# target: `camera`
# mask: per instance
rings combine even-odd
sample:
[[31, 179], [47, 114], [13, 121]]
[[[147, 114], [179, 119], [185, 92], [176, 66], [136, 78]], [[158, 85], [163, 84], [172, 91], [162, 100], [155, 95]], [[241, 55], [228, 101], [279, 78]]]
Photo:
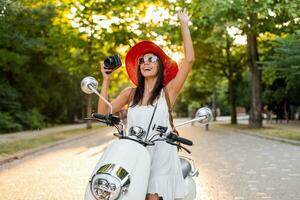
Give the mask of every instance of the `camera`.
[[106, 69], [110, 69], [114, 70], [120, 67], [122, 64], [120, 57], [117, 53], [116, 55], [114, 55], [105, 59], [104, 62], [104, 66]]

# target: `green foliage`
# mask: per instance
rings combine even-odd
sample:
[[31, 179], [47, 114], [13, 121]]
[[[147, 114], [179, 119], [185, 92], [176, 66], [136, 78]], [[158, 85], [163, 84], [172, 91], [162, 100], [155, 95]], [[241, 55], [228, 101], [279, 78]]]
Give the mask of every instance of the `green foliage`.
[[13, 117], [8, 113], [4, 112], [0, 112], [0, 128], [1, 126], [0, 133], [2, 133], [18, 131], [22, 130], [22, 126], [19, 123], [15, 122]]
[[43, 118], [41, 114], [39, 113], [37, 109], [30, 109], [32, 110], [17, 113], [14, 119], [22, 124], [23, 129], [38, 129], [43, 127]]
[[300, 31], [295, 33], [284, 38], [279, 38], [272, 43], [273, 48], [270, 54], [262, 64], [264, 65], [264, 70], [267, 72], [272, 72], [273, 76], [273, 81], [266, 91], [264, 96], [267, 104], [273, 101], [272, 100], [278, 103], [284, 101], [289, 100], [289, 102], [299, 106], [300, 102], [300, 98], [299, 94], [300, 88]]
[[294, 34], [290, 35], [285, 38], [279, 38], [273, 43], [274, 49], [274, 54], [268, 57], [269, 62], [264, 62], [265, 66], [266, 64], [266, 69], [271, 69], [271, 70], [276, 72], [276, 76], [280, 78], [282, 77], [286, 79], [288, 84], [288, 87], [292, 87], [293, 83], [300, 77], [300, 31]]
[[11, 86], [7, 83], [3, 82], [0, 82], [0, 102], [1, 108], [0, 106], [0, 111], [5, 112], [14, 112], [20, 110], [21, 106], [21, 104], [16, 100], [18, 99], [20, 95], [16, 89]]
[[55, 7], [50, 4], [44, 4], [39, 7], [32, 8], [24, 5], [21, 1], [13, 2], [5, 1], [5, 9], [2, 13], [0, 30], [1, 38], [5, 38], [0, 43], [0, 111], [5, 113], [5, 122], [0, 128], [2, 132], [17, 131], [23, 129], [32, 129], [41, 128], [45, 123], [52, 123], [71, 122], [76, 114], [80, 114], [81, 97], [78, 92], [80, 79], [74, 75], [69, 75], [63, 66], [57, 66], [46, 59], [57, 49], [51, 49], [54, 38], [51, 34], [52, 32], [52, 20], [56, 14]]
[[206, 23], [211, 23], [226, 24], [229, 26], [235, 26], [241, 30], [245, 33], [251, 32], [258, 33], [263, 33], [267, 31], [272, 31], [270, 32], [279, 31], [293, 31], [295, 26], [297, 25], [297, 18], [299, 18], [299, 2], [291, 0], [281, 1], [274, 0], [262, 1], [258, 1], [250, 0], [246, 1], [242, 0], [215, 0], [213, 1], [207, 0], [203, 3], [202, 12], [206, 14], [204, 15]]

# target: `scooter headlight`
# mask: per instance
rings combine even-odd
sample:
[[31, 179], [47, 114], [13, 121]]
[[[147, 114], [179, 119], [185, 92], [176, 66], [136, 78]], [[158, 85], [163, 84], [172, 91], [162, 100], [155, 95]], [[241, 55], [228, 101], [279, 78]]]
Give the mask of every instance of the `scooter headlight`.
[[121, 194], [125, 194], [126, 193], [130, 183], [129, 175], [127, 171], [121, 167], [118, 166], [113, 164], [106, 164], [100, 168], [92, 178], [91, 183], [91, 191], [94, 197], [98, 200], [114, 200], [118, 199]]
[[129, 136], [133, 136], [139, 139], [140, 139], [146, 135], [146, 132], [143, 130], [144, 129], [138, 126], [133, 126], [135, 127], [131, 127], [129, 130]]

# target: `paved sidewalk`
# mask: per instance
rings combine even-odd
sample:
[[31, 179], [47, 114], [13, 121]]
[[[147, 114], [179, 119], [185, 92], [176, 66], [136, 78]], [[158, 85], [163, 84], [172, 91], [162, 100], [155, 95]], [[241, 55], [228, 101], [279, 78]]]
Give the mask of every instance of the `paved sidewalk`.
[[[285, 120], [281, 120], [280, 122], [276, 123], [276, 120], [272, 120], [271, 123], [266, 121], [267, 120], [263, 120], [263, 126], [266, 127], [282, 128], [290, 130], [294, 130], [299, 131], [300, 129], [300, 120], [295, 120], [291, 121], [291, 119], [287, 124], [287, 121]], [[237, 117], [238, 123], [239, 124], [249, 124], [249, 116], [247, 115], [241, 115]], [[217, 121], [215, 122], [211, 122], [212, 124], [217, 123], [222, 123], [226, 122], [230, 123], [230, 116], [219, 116], [221, 117], [217, 117]]]
[[83, 128], [87, 127], [85, 123], [81, 124], [62, 125], [54, 127], [46, 128], [39, 130], [32, 130], [19, 132], [13, 133], [4, 134], [0, 134], [0, 144], [21, 139], [28, 139], [33, 138], [39, 136], [50, 134], [58, 133], [58, 132], [74, 130]]

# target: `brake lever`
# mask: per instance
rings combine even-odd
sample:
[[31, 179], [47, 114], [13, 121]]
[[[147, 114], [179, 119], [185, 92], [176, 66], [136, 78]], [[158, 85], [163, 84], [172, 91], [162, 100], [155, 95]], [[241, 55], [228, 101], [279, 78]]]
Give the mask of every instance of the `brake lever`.
[[191, 151], [184, 147], [175, 143], [168, 141], [166, 141], [167, 143], [172, 145], [175, 146], [179, 147], [183, 149], [188, 153], [191, 154]]
[[98, 120], [96, 119], [91, 117], [88, 117], [84, 118], [84, 120]]

